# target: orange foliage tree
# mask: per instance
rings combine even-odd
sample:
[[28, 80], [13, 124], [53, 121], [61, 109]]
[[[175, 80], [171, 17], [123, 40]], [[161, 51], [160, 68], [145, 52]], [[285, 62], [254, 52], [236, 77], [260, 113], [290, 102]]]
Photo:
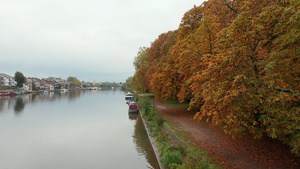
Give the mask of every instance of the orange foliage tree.
[[139, 92], [146, 92], [150, 90], [146, 84], [145, 75], [147, 71], [148, 66], [149, 67], [147, 62], [146, 60], [148, 48], [144, 47], [141, 47], [138, 52], [136, 58], [135, 56], [134, 66], [136, 71], [132, 81], [131, 84], [134, 89]]
[[179, 84], [181, 86], [177, 87], [180, 89], [177, 95], [179, 101], [183, 102], [190, 97], [192, 92], [190, 89], [188, 82], [189, 77], [197, 70], [199, 66], [199, 62], [201, 58], [202, 52], [199, 48], [201, 45], [196, 37], [194, 36], [195, 32], [200, 25], [203, 18], [203, 10], [201, 6], [195, 6], [185, 13], [182, 19], [178, 29], [178, 33], [176, 35], [176, 42], [172, 48], [171, 47], [171, 52], [174, 64], [173, 68], [177, 69]]
[[175, 36], [177, 32], [178, 31], [171, 31], [167, 33], [167, 38], [160, 48], [161, 54], [160, 53], [161, 57], [160, 59], [156, 64], [156, 70], [154, 74], [152, 75], [151, 84], [151, 91], [155, 94], [155, 98], [160, 101], [168, 99], [177, 99], [177, 92], [178, 94], [180, 84], [179, 75], [177, 72], [177, 70], [174, 66], [174, 58], [170, 53], [170, 48], [174, 45], [175, 41]]
[[[282, 24], [292, 20], [290, 27], [294, 31], [299, 30], [291, 18], [287, 19], [286, 17], [295, 17], [297, 14], [296, 9], [300, 7], [291, 3], [281, 2], [260, 1], [260, 3], [253, 1], [239, 2], [239, 8], [232, 9], [237, 15], [233, 17], [232, 22], [226, 27], [219, 31], [215, 46], [217, 53], [213, 55], [204, 71], [201, 71], [191, 79], [191, 84], [195, 97], [194, 101], [202, 99], [203, 105], [198, 113], [196, 114], [195, 119], [201, 120], [205, 117], [208, 121], [212, 121], [212, 125], [223, 125], [225, 132], [233, 136], [238, 135], [246, 131], [252, 133], [256, 139], [265, 134], [273, 138], [278, 138], [291, 146], [294, 153], [298, 153], [300, 144], [299, 122], [300, 118], [299, 111], [299, 77], [299, 61], [297, 58], [297, 45], [299, 48], [299, 36], [290, 42], [285, 36], [290, 36], [289, 32], [282, 30], [275, 31], [277, 29], [283, 29]], [[289, 42], [288, 46], [283, 45], [282, 41]], [[290, 69], [292, 65], [295, 69]], [[281, 52], [285, 49], [285, 53]]]
[[146, 61], [148, 62], [149, 66], [145, 75], [146, 85], [150, 87], [148, 88], [151, 89], [150, 84], [152, 77], [152, 76], [156, 71], [158, 63], [159, 63], [162, 56], [162, 50], [161, 48], [167, 39], [168, 35], [167, 34], [169, 33], [162, 33], [151, 45], [147, 53]]
[[239, 136], [244, 133], [252, 133], [255, 139], [266, 135], [272, 138], [281, 140], [290, 146], [295, 154], [299, 154], [300, 146], [300, 113], [299, 109], [300, 103], [299, 85], [300, 77], [299, 49], [300, 28], [300, 2], [296, 0], [263, 0], [259, 1], [247, 0], [209, 0], [199, 6], [195, 6], [184, 14], [178, 30], [162, 34], [151, 45], [144, 60], [149, 64], [136, 72], [136, 77], [144, 78], [143, 84], [153, 91], [159, 100], [173, 99], [177, 97], [180, 102], [192, 97], [190, 108], [194, 106], [201, 108], [194, 118], [198, 120], [206, 119], [213, 125], [220, 125], [224, 127], [225, 133], [235, 136]]

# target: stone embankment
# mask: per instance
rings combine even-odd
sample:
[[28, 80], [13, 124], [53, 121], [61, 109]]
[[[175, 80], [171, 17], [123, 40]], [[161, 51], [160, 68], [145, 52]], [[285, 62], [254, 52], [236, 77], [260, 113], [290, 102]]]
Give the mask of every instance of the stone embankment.
[[142, 112], [141, 114], [141, 110], [139, 111], [140, 113], [140, 117], [141, 117], [147, 133], [153, 150], [157, 160], [158, 164], [160, 168], [161, 169], [165, 169], [161, 162], [160, 161], [160, 157], [161, 157], [158, 149], [156, 140], [155, 139], [150, 131], [146, 122], [143, 117]]

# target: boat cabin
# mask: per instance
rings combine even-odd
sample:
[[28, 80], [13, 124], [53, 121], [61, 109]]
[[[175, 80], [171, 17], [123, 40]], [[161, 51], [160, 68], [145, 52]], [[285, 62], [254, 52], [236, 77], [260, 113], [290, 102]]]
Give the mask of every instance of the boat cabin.
[[133, 98], [133, 94], [129, 92], [128, 92], [125, 97], [125, 100], [131, 100]]

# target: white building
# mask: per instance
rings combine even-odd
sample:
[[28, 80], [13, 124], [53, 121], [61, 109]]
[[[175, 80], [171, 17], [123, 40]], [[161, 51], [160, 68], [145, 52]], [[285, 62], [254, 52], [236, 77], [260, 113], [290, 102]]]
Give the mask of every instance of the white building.
[[29, 85], [29, 90], [32, 90], [32, 84], [33, 82], [38, 89], [39, 89], [41, 85], [40, 84], [41, 80], [37, 78], [33, 77], [27, 77], [26, 79], [26, 83], [25, 83], [28, 87]]
[[17, 85], [17, 83], [14, 79], [14, 77], [8, 75], [3, 73], [0, 73], [1, 80], [1, 84], [0, 84], [2, 87], [15, 86]]

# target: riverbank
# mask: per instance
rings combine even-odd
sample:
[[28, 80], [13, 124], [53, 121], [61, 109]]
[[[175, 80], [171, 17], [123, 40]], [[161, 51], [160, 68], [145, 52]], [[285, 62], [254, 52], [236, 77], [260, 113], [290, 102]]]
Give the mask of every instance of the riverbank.
[[200, 148], [207, 151], [217, 159], [218, 163], [226, 164], [222, 166], [225, 168], [250, 169], [263, 169], [278, 168], [293, 169], [300, 168], [300, 158], [290, 152], [290, 147], [277, 140], [266, 137], [259, 140], [256, 140], [250, 135], [245, 134], [245, 136], [240, 138], [233, 138], [227, 135], [219, 128], [212, 128], [204, 121], [198, 122], [192, 118], [197, 111], [187, 111], [186, 108], [181, 107], [177, 104], [163, 103], [153, 100], [152, 100], [157, 108], [157, 113], [167, 120], [173, 122], [178, 129], [188, 133], [186, 136], [192, 139], [191, 143], [196, 144]]
[[[19, 94], [31, 94], [44, 93], [45, 91], [48, 92], [55, 92], [70, 91], [77, 91], [88, 90], [92, 90], [87, 88], [86, 88], [83, 88], [79, 89], [67, 89], [61, 90], [63, 89], [47, 90], [40, 90], [28, 91], [17, 89], [12, 89], [0, 90], [1, 93], [4, 93], [9, 92], [7, 93], [15, 92], [19, 92]], [[96, 89], [91, 89], [94, 90]]]
[[150, 131], [150, 129], [147, 124], [141, 112], [140, 114], [141, 118], [143, 122], [145, 128], [149, 139], [153, 150], [156, 158], [157, 160], [158, 166], [159, 164], [160, 169], [164, 169], [166, 168], [162, 165], [160, 155], [158, 148], [157, 143], [155, 139], [155, 138]]
[[198, 147], [193, 140], [189, 137], [189, 133], [181, 129], [177, 124], [170, 120], [162, 117], [155, 111], [165, 107], [163, 106], [158, 106], [159, 108], [155, 106], [148, 100], [141, 99], [139, 102], [139, 105], [141, 109], [141, 115], [151, 143], [159, 164], [162, 169], [167, 168], [177, 169], [196, 168], [209, 168], [213, 169], [222, 168], [228, 168], [223, 163], [218, 163], [216, 159], [209, 153]]
[[[196, 111], [187, 111], [186, 105], [171, 102], [163, 103], [156, 101], [152, 95], [151, 99], [148, 98], [154, 106], [156, 117], [150, 117], [151, 120], [146, 120], [150, 129], [154, 136], [156, 140], [158, 140], [164, 137], [168, 139], [169, 145], [164, 147], [173, 146], [183, 148], [183, 155], [180, 163], [172, 166], [174, 168], [182, 168], [195, 162], [194, 169], [203, 164], [197, 163], [197, 162], [207, 158], [208, 163], [214, 167], [211, 168], [225, 168], [248, 169], [256, 169], [283, 168], [292, 169], [300, 168], [300, 158], [290, 152], [290, 147], [277, 140], [266, 137], [256, 141], [251, 135], [246, 135], [241, 138], [233, 138], [225, 134], [224, 133], [221, 128], [211, 128], [209, 124], [204, 121], [198, 122], [193, 119]], [[157, 145], [160, 155], [159, 160], [162, 162], [165, 150], [161, 150], [161, 143], [158, 141]], [[152, 121], [162, 121], [163, 118], [163, 124], [158, 127], [160, 129], [151, 129], [154, 123], [160, 123]], [[197, 157], [199, 154], [203, 157]], [[198, 155], [194, 155], [196, 151]], [[205, 169], [209, 167], [201, 167]], [[148, 113], [151, 116], [154, 114]], [[161, 134], [157, 134], [158, 131]]]

